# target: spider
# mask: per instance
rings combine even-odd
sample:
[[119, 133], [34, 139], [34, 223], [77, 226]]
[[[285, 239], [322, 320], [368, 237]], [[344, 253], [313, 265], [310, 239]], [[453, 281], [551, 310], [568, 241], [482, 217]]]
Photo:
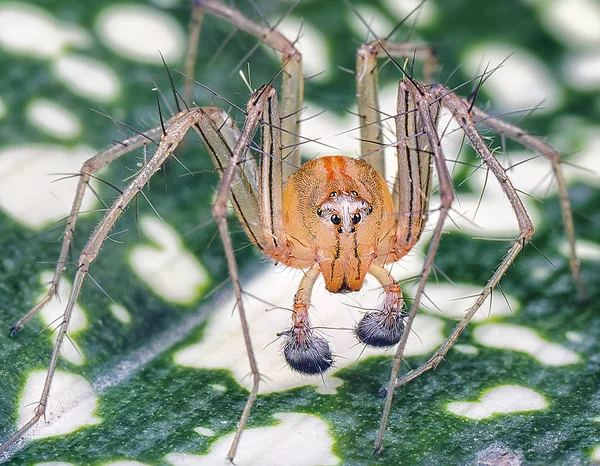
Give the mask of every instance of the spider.
[[[87, 183], [101, 168], [152, 140], [160, 138], [158, 148], [106, 213], [82, 251], [78, 261], [71, 295], [59, 327], [44, 388], [33, 417], [0, 447], [2, 453], [44, 415], [51, 384], [75, 304], [88, 270], [119, 216], [175, 150], [189, 129], [193, 129], [204, 143], [221, 178], [213, 210], [222, 239], [236, 298], [254, 383], [227, 457], [233, 461], [261, 381], [244, 309], [240, 282], [227, 220], [227, 201], [231, 200], [237, 216], [252, 243], [267, 256], [287, 266], [304, 270], [293, 304], [291, 327], [282, 331], [284, 358], [292, 369], [303, 374], [321, 374], [335, 363], [327, 340], [315, 332], [309, 317], [311, 295], [316, 280], [322, 276], [327, 290], [335, 294], [360, 290], [368, 274], [381, 284], [384, 296], [378, 308], [364, 316], [355, 329], [356, 338], [363, 344], [378, 347], [397, 347], [375, 450], [380, 452], [394, 389], [438, 365], [533, 234], [534, 228], [515, 188], [477, 130], [478, 123], [539, 153], [551, 162], [559, 189], [564, 224], [571, 249], [571, 271], [580, 288], [579, 265], [574, 248], [574, 232], [571, 211], [558, 153], [546, 143], [519, 128], [491, 116], [443, 85], [431, 84], [436, 61], [431, 48], [409, 43], [399, 44], [382, 38], [363, 45], [358, 51], [356, 76], [361, 146], [359, 158], [333, 154], [301, 164], [299, 127], [303, 101], [302, 57], [291, 42], [274, 28], [262, 27], [238, 11], [211, 0], [195, 0], [185, 73], [192, 77], [201, 23], [206, 12], [222, 17], [283, 55], [281, 105], [275, 87], [265, 84], [252, 93], [241, 131], [225, 111], [214, 107], [185, 108], [158, 127], [125, 140], [100, 153], [84, 163], [52, 283], [45, 297], [12, 327], [15, 335], [55, 295], [73, 235]], [[439, 245], [442, 232], [454, 198], [452, 183], [436, 128], [442, 106], [448, 109], [486, 166], [499, 181], [517, 219], [520, 231], [477, 299], [440, 348], [421, 366], [398, 378], [404, 348]], [[399, 83], [395, 122], [398, 172], [391, 190], [387, 185], [381, 149], [383, 142], [377, 92], [377, 63], [379, 59], [414, 59], [423, 62], [424, 85], [407, 73]], [[384, 266], [401, 260], [419, 240], [427, 221], [432, 190], [432, 167], [437, 171], [441, 206], [412, 305], [406, 314], [401, 288]], [[261, 130], [260, 165], [248, 154], [257, 128]], [[185, 95], [190, 96], [191, 79]]]

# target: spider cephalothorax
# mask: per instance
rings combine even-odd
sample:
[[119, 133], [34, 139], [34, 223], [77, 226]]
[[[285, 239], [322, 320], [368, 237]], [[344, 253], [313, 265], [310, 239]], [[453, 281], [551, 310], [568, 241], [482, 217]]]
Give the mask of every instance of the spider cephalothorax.
[[385, 180], [373, 167], [363, 160], [342, 156], [327, 156], [307, 162], [288, 179], [283, 195], [283, 225], [288, 252], [286, 265], [303, 268], [311, 267], [302, 282], [294, 302], [293, 328], [285, 333], [284, 354], [291, 367], [298, 372], [310, 374], [322, 372], [332, 366], [331, 351], [326, 340], [313, 334], [308, 315], [312, 287], [320, 274], [328, 291], [338, 293], [361, 290], [367, 273], [372, 273], [384, 286], [385, 295], [381, 309], [366, 314], [357, 327], [356, 334], [363, 343], [375, 346], [390, 346], [400, 341], [403, 325], [401, 310], [403, 304], [401, 290], [381, 266], [392, 257], [390, 253], [395, 239], [396, 219], [392, 197]]
[[372, 166], [362, 160], [343, 156], [328, 156], [319, 158], [305, 164], [291, 176], [286, 185], [283, 197], [283, 219], [291, 255], [287, 265], [295, 267], [306, 267], [318, 263], [327, 289], [331, 292], [358, 291], [362, 286], [365, 277], [373, 261], [383, 264], [381, 260], [377, 261], [381, 247], [384, 258], [389, 249], [389, 238], [395, 224], [394, 209], [391, 195], [384, 179]]

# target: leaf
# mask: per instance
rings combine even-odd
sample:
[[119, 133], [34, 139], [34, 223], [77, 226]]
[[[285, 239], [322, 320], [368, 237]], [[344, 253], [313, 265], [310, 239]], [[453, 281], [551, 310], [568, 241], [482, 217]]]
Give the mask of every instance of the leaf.
[[[390, 353], [361, 355], [349, 328], [380, 295], [373, 287], [348, 296], [328, 295], [321, 286], [315, 291], [313, 320], [333, 342], [338, 366], [324, 380], [293, 375], [282, 361], [275, 333], [288, 327], [289, 310], [300, 274], [270, 265], [252, 248], [238, 224], [231, 222], [253, 331], [253, 339], [265, 382], [239, 449], [238, 464], [431, 464], [497, 464], [502, 460], [540, 464], [590, 463], [600, 457], [598, 390], [600, 323], [598, 304], [598, 176], [569, 168], [570, 191], [581, 252], [583, 280], [590, 294], [588, 302], [578, 300], [565, 253], [558, 199], [547, 183], [534, 190], [538, 161], [544, 176], [551, 169], [543, 160], [533, 160], [509, 172], [532, 198], [525, 196], [537, 227], [533, 242], [515, 262], [501, 284], [510, 306], [500, 292], [465, 332], [440, 366], [397, 391], [381, 458], [371, 454], [383, 403], [377, 392], [389, 379]], [[84, 465], [126, 461], [150, 464], [214, 464], [224, 456], [248, 393], [247, 360], [241, 341], [223, 254], [210, 209], [218, 178], [197, 139], [188, 136], [177, 156], [187, 169], [172, 161], [152, 180], [143, 197], [123, 215], [92, 267], [80, 299], [80, 317], [74, 322], [51, 394], [49, 424], [36, 435], [59, 434], [22, 442], [8, 454], [8, 464], [32, 464], [47, 460]], [[25, 390], [48, 366], [55, 324], [51, 312], [35, 318], [15, 339], [7, 336], [9, 327], [40, 298], [60, 249], [61, 234], [77, 178], [56, 181], [76, 172], [84, 160], [132, 131], [89, 109], [93, 108], [141, 131], [160, 124], [152, 89], [156, 82], [164, 113], [174, 110], [168, 80], [157, 50], [161, 49], [180, 89], [185, 81], [179, 73], [190, 14], [187, 2], [157, 2], [135, 7], [115, 2], [42, 2], [0, 3], [0, 90], [0, 293], [0, 321], [6, 330], [0, 341], [0, 439], [14, 432], [20, 411], [31, 414], [41, 389]], [[487, 58], [477, 58], [478, 49], [500, 61], [515, 52], [497, 73], [501, 82], [488, 81], [476, 100], [478, 105], [506, 113], [546, 94], [548, 107], [521, 122], [522, 113], [505, 116], [533, 133], [544, 135], [566, 155], [567, 162], [592, 170], [597, 166], [597, 89], [587, 87], [567, 65], [585, 52], [575, 36], [567, 36], [552, 21], [554, 9], [540, 2], [427, 1], [413, 36], [436, 46], [440, 63], [439, 80], [453, 88], [487, 67]], [[412, 341], [408, 365], [416, 368], [434, 349], [469, 302], [449, 298], [477, 293], [502, 258], [508, 242], [473, 240], [472, 236], [514, 237], [513, 221], [499, 215], [503, 198], [489, 181], [477, 216], [443, 238], [432, 277]], [[304, 20], [302, 43], [306, 76], [326, 67], [326, 74], [306, 81], [307, 117], [326, 107], [328, 112], [303, 124], [305, 137], [326, 137], [354, 127], [354, 77], [335, 67], [353, 69], [356, 49], [366, 36], [365, 27], [341, 1], [300, 3], [283, 29], [293, 38]], [[215, 59], [214, 54], [232, 29], [221, 20], [205, 20], [195, 78], [243, 108], [250, 94], [235, 65], [250, 74], [253, 87], [269, 81], [278, 72], [278, 59], [262, 46], [246, 58], [255, 41], [239, 31]], [[102, 202], [89, 195], [84, 210], [104, 209], [153, 150], [152, 143], [103, 169], [94, 188]], [[472, 219], [486, 176], [463, 164], [452, 168], [458, 194], [454, 219]], [[365, 21], [383, 35], [404, 15], [394, 1], [356, 3]], [[101, 216], [101, 211], [82, 215], [65, 276], [71, 281], [78, 255]], [[381, 63], [381, 107], [393, 113], [399, 70]], [[111, 13], [131, 14], [110, 42], [104, 29]], [[419, 272], [420, 252], [393, 267], [403, 277]], [[341, 135], [323, 141], [356, 154], [353, 136]], [[193, 101], [201, 105], [230, 106], [196, 87]], [[259, 5], [272, 26], [286, 11], [284, 5]], [[508, 144], [509, 157], [499, 156], [506, 167], [531, 156]], [[529, 82], [526, 74], [514, 79], [519, 64], [543, 70]], [[308, 144], [303, 149], [307, 158], [332, 150]], [[62, 300], [51, 305], [60, 315], [70, 283], [64, 282]], [[409, 25], [398, 30], [397, 40], [407, 39]], [[260, 18], [250, 5], [239, 5], [251, 17]], [[462, 160], [479, 163], [466, 148]], [[475, 84], [463, 86], [459, 92], [467, 97]], [[409, 299], [415, 290], [408, 282], [404, 290]]]

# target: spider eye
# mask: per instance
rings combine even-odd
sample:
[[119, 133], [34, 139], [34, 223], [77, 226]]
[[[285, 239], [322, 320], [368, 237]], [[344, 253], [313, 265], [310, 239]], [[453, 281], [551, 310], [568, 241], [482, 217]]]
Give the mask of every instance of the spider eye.
[[335, 197], [337, 196], [337, 192], [336, 191], [332, 191], [329, 195], [329, 197]]
[[342, 221], [341, 217], [337, 214], [333, 214], [331, 217], [331, 222], [335, 225], [339, 225]]
[[343, 228], [341, 227], [337, 229], [338, 233], [343, 233]]
[[354, 213], [351, 220], [352, 220], [352, 223], [355, 224], [359, 223], [361, 221], [361, 217], [360, 213]]
[[316, 210], [318, 216], [321, 217], [323, 212], [321, 208], [317, 208], [317, 212]]
[[358, 192], [354, 190], [353, 190], [349, 193], [353, 196], [356, 197], [358, 196]]
[[371, 214], [373, 211], [373, 207], [371, 206], [369, 206], [368, 210], [368, 214]]

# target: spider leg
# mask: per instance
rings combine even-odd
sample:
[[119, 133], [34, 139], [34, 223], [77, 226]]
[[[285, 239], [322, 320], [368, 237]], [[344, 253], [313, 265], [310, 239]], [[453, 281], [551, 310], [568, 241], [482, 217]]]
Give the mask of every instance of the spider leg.
[[[66, 261], [83, 200], [89, 181], [100, 169], [122, 156], [152, 141], [159, 140], [163, 128], [159, 126], [142, 134], [137, 134], [116, 144], [85, 161], [80, 170], [79, 180], [75, 196], [64, 233], [60, 253], [49, 288], [45, 296], [28, 312], [11, 327], [10, 334], [14, 336], [56, 295], [61, 277], [66, 268]], [[167, 129], [175, 119], [171, 119], [164, 123]]]
[[329, 343], [323, 338], [314, 335], [314, 331], [310, 323], [309, 312], [311, 296], [314, 285], [321, 272], [319, 264], [315, 263], [311, 268], [306, 271], [294, 298], [293, 313], [293, 324], [290, 330], [281, 333], [285, 338], [283, 346], [285, 358], [291, 368], [300, 373], [308, 375], [321, 374], [330, 368], [333, 363], [333, 359]]
[[[423, 120], [425, 130], [432, 141], [433, 130], [428, 127], [424, 108], [431, 102], [441, 100], [442, 105], [447, 108], [458, 123], [476, 151], [486, 165], [498, 180], [511, 205], [519, 226], [520, 233], [512, 242], [505, 256], [492, 275], [478, 297], [455, 327], [449, 336], [427, 362], [400, 378], [396, 379], [404, 349], [401, 341], [398, 349], [387, 395], [386, 408], [378, 441], [382, 438], [387, 416], [389, 412], [388, 404], [391, 400], [394, 389], [406, 383], [438, 365], [445, 356], [481, 306], [534, 233], [534, 228], [530, 218], [517, 192], [502, 166], [493, 155], [477, 130], [474, 122], [470, 104], [466, 101], [451, 93], [444, 86], [434, 86], [431, 92], [411, 92], [411, 96], [415, 101]], [[425, 281], [433, 262], [432, 250], [436, 249], [440, 239], [436, 234], [441, 224], [439, 220], [434, 234], [427, 257], [425, 266], [413, 306], [415, 311], [424, 288]], [[413, 308], [406, 326], [412, 325]], [[436, 154], [436, 166], [439, 170], [437, 151], [433, 150]], [[375, 448], [381, 448], [380, 441]], [[440, 191], [443, 189], [440, 182]], [[447, 216], [447, 210], [443, 214]]]
[[[395, 262], [408, 253], [418, 241], [427, 222], [432, 186], [432, 157], [434, 153], [431, 147], [431, 141], [422, 120], [423, 116], [415, 105], [415, 100], [410, 94], [405, 85], [399, 87], [397, 100], [396, 131], [398, 141], [396, 146], [398, 169], [394, 184], [393, 197], [395, 204], [397, 223], [397, 228], [389, 262]], [[434, 128], [437, 128], [440, 109], [440, 105], [438, 101], [429, 106], [429, 111]], [[405, 79], [405, 83], [411, 82]]]
[[[239, 169], [234, 172], [230, 195], [230, 199], [239, 220], [246, 232], [248, 237], [259, 250], [264, 250], [265, 242], [263, 230], [260, 224], [260, 209], [258, 195], [258, 170], [254, 159], [248, 151], [244, 151], [238, 164]], [[210, 117], [205, 127], [194, 127], [209, 153], [216, 169], [221, 177], [229, 164], [236, 146], [240, 137], [240, 131], [236, 127], [232, 118], [225, 110], [214, 107], [203, 109]]]
[[[470, 113], [471, 106], [469, 102], [451, 93], [444, 86], [435, 86], [432, 90], [432, 97], [441, 99], [443, 105], [450, 110], [454, 118], [459, 124], [478, 154], [500, 183], [502, 189], [511, 204], [519, 225], [520, 234], [512, 243], [506, 255], [476, 300], [443, 344], [425, 364], [401, 377], [392, 387], [397, 388], [438, 365], [480, 307], [533, 234], [534, 228], [518, 194], [507, 175], [505, 170], [491, 152], [476, 129], [473, 116], [481, 117], [486, 114], [480, 110]], [[541, 141], [508, 124], [496, 120], [489, 126], [493, 129], [497, 128], [507, 135], [521, 141], [529, 147], [534, 147], [538, 150], [542, 147], [550, 147]], [[566, 198], [566, 210], [563, 203], [563, 219], [567, 218], [565, 222], [565, 227], [568, 233], [573, 230], [568, 197], [561, 195], [561, 203]], [[573, 275], [580, 288], [578, 262], [572, 254], [571, 263], [573, 272], [573, 262], [577, 266]], [[556, 152], [551, 147], [549, 153], [552, 161]], [[562, 170], [558, 169], [560, 179], [563, 183]]]
[[[527, 148], [536, 152], [550, 161], [553, 170], [557, 185], [561, 208], [562, 221], [569, 246], [570, 264], [571, 273], [581, 297], [586, 297], [586, 292], [580, 277], [580, 262], [577, 256], [575, 245], [575, 231], [571, 206], [566, 183], [558, 151], [540, 138], [527, 133], [518, 127], [489, 115], [473, 105], [472, 114], [476, 123], [486, 126], [498, 134], [506, 136]], [[440, 97], [449, 90], [437, 85], [434, 90]]]
[[[409, 101], [409, 107], [418, 111], [420, 124], [419, 132], [424, 131], [427, 136], [429, 149], [433, 155], [435, 166], [438, 173], [440, 195], [441, 199], [440, 213], [430, 243], [417, 289], [407, 318], [405, 322], [405, 329], [396, 351], [388, 387], [395, 387], [402, 360], [402, 358], [423, 291], [434, 261], [443, 231], [444, 224], [451, 206], [454, 197], [451, 179], [437, 132], [435, 121], [438, 104], [425, 87], [409, 79], [399, 82], [398, 115], [403, 113], [401, 98]], [[375, 452], [379, 453], [382, 448], [383, 438], [389, 417], [394, 389], [387, 390], [387, 394], [378, 435], [375, 444]]]
[[[230, 236], [228, 230], [226, 213], [227, 197], [234, 199], [237, 193], [245, 202], [236, 206], [240, 213], [261, 213], [255, 191], [252, 187], [253, 169], [237, 169], [246, 154], [254, 133], [260, 122], [264, 119], [269, 129], [263, 129], [264, 143], [263, 158], [268, 160], [277, 159], [281, 162], [276, 95], [275, 89], [264, 86], [254, 93], [248, 105], [248, 113], [242, 132], [238, 133], [233, 124], [214, 108], [196, 108], [186, 113], [180, 113], [165, 123], [166, 131], [163, 135], [156, 151], [116, 200], [99, 223], [80, 255], [71, 293], [59, 325], [48, 371], [40, 399], [31, 419], [0, 446], [1, 453], [17, 440], [44, 415], [52, 382], [57, 366], [62, 346], [66, 338], [73, 310], [89, 268], [114, 225], [125, 208], [173, 152], [191, 127], [200, 135], [222, 176], [213, 210], [223, 241], [231, 277], [234, 284], [239, 312], [254, 381], [253, 388], [239, 423], [235, 438], [227, 458], [232, 460], [258, 390], [259, 374], [251, 344], [249, 331], [242, 300], [242, 294]], [[97, 155], [85, 164], [82, 171], [89, 180], [91, 169], [87, 170], [89, 164], [96, 171], [125, 153], [122, 144]], [[274, 242], [273, 237], [280, 233], [277, 226], [272, 228], [273, 234], [269, 241], [255, 222], [244, 224], [247, 229], [257, 234], [257, 241], [265, 249]], [[129, 151], [143, 144], [142, 137], [127, 139]], [[78, 212], [85, 185], [83, 184], [74, 203], [73, 212]], [[148, 132], [154, 136], [160, 134], [162, 127]], [[77, 217], [74, 215], [70, 223], [72, 228]], [[271, 206], [270, 202], [265, 202], [265, 206]], [[70, 231], [67, 241], [73, 235]]]
[[[292, 43], [281, 34], [275, 27], [269, 28], [258, 24], [244, 15], [236, 9], [227, 7], [215, 0], [195, 0], [193, 4], [193, 12], [188, 41], [185, 70], [188, 77], [193, 77], [198, 40], [204, 12], [208, 12], [226, 20], [236, 27], [256, 37], [265, 44], [274, 50], [282, 54], [282, 83], [280, 111], [281, 115], [282, 144], [283, 158], [285, 162], [283, 169], [283, 181], [300, 166], [301, 162], [299, 149], [300, 121], [303, 102], [304, 84], [304, 77], [302, 71], [302, 56]], [[191, 83], [186, 88], [186, 97], [191, 97]]]
[[378, 78], [377, 59], [390, 57], [414, 59], [423, 62], [425, 83], [430, 83], [436, 67], [436, 59], [432, 48], [426, 45], [407, 43], [395, 43], [384, 40], [375, 40], [361, 46], [357, 52], [356, 77], [358, 110], [360, 125], [361, 158], [365, 159], [385, 177], [384, 156], [383, 151], [384, 145], [381, 119], [382, 115], [379, 110], [378, 89]]
[[[117, 159], [159, 138], [162, 131], [161, 125], [148, 131], [135, 135], [116, 144], [85, 161], [80, 170], [79, 181], [63, 237], [60, 254], [48, 292], [33, 308], [13, 325], [10, 332], [14, 336], [56, 295], [62, 274], [66, 268], [65, 264], [71, 242], [79, 215], [79, 211], [90, 179], [105, 166]], [[169, 128], [176, 116], [165, 122], [165, 127]]]
[[369, 267], [369, 273], [379, 281], [383, 288], [385, 296], [382, 303], [381, 308], [375, 311], [366, 313], [356, 327], [355, 332], [359, 341], [368, 345], [381, 348], [390, 347], [398, 343], [403, 335], [404, 329], [404, 319], [405, 315], [402, 310], [404, 304], [401, 287], [395, 281], [386, 268], [373, 264]]
[[[247, 135], [236, 128], [231, 117], [224, 110], [217, 108], [203, 108], [210, 118], [206, 125], [211, 131], [195, 126], [194, 128], [207, 148], [217, 170], [222, 177], [236, 150], [240, 150], [240, 160], [235, 162], [237, 167], [233, 174], [229, 196], [237, 215], [249, 238], [260, 251], [280, 262], [287, 263], [289, 254], [282, 217], [282, 188], [281, 121], [279, 116], [276, 90], [268, 85], [255, 91], [250, 101], [249, 112], [256, 112], [258, 120], [252, 126], [254, 132], [260, 121], [261, 129], [260, 170], [256, 166], [255, 160], [249, 153], [248, 146], [251, 142]], [[247, 145], [236, 148], [242, 136]]]
[[[234, 438], [227, 455], [228, 461], [233, 461], [253, 404], [258, 394], [260, 375], [251, 340], [250, 332], [243, 304], [242, 293], [234, 250], [227, 224], [227, 200], [231, 198], [238, 214], [251, 239], [264, 253], [282, 261], [286, 260], [288, 253], [287, 243], [281, 215], [275, 215], [282, 210], [282, 169], [280, 123], [278, 113], [277, 94], [272, 86], [262, 86], [253, 93], [248, 104], [246, 120], [239, 136], [229, 131], [234, 131], [233, 126], [223, 132], [218, 128], [222, 115], [206, 124], [194, 123], [193, 127], [205, 144], [222, 176], [213, 207], [213, 211], [223, 243], [230, 275], [234, 287], [245, 343], [253, 380], [253, 386], [238, 424]], [[262, 129], [261, 172], [259, 179], [259, 194], [258, 199], [252, 187], [250, 177], [238, 168], [245, 158], [255, 132], [260, 124]], [[235, 139], [235, 145], [232, 150], [230, 145]], [[255, 222], [259, 215], [260, 223]]]
[[[31, 419], [0, 446], [0, 453], [4, 452], [44, 415], [46, 409], [52, 381], [56, 371], [61, 349], [66, 338], [72, 314], [90, 265], [94, 260], [112, 228], [123, 211], [147, 183], [154, 173], [159, 170], [166, 159], [171, 155], [190, 127], [196, 124], [205, 125], [204, 121], [210, 117], [202, 110], [197, 108], [185, 113], [179, 113], [164, 124], [167, 132], [163, 134], [156, 151], [110, 207], [96, 228], [80, 255], [71, 292], [60, 322], [56, 330], [57, 336], [54, 345], [48, 370], [41, 395]], [[127, 140], [129, 144], [126, 150], [117, 145], [91, 159], [94, 169], [98, 169], [135, 148], [141, 146], [144, 138], [133, 137]], [[73, 208], [75, 214], [71, 216], [63, 246], [63, 251], [70, 240], [79, 207], [86, 185], [81, 183]], [[84, 165], [82, 180], [89, 179], [90, 174], [85, 169]], [[64, 260], [59, 262], [58, 276], [63, 272], [62, 267]], [[161, 129], [151, 130], [148, 134], [156, 136]], [[35, 307], [36, 312], [44, 303]]]

